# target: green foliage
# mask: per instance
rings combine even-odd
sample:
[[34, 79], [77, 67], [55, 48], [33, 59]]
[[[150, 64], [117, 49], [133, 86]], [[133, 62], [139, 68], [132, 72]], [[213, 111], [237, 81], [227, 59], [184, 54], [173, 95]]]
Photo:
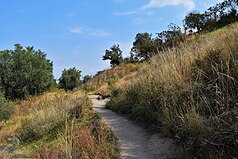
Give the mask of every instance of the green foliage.
[[183, 41], [183, 34], [180, 27], [175, 24], [171, 23], [168, 27], [168, 30], [157, 33], [157, 37], [153, 38], [152, 39], [152, 34], [146, 33], [148, 32], [142, 33], [138, 33], [135, 38], [135, 40], [131, 49], [131, 59], [126, 60], [129, 61], [135, 61], [148, 60], [154, 55], [159, 53], [167, 48], [171, 48], [176, 46], [181, 42]]
[[67, 91], [70, 90], [72, 90], [80, 85], [81, 81], [80, 79], [81, 75], [81, 71], [77, 70], [74, 66], [74, 68], [64, 69], [62, 72], [62, 74], [59, 80], [59, 86]]
[[147, 60], [152, 57], [152, 56], [155, 52], [155, 48], [154, 41], [152, 37], [152, 36], [153, 35], [146, 32], [144, 33], [138, 33], [135, 38], [135, 41], [133, 43], [133, 47], [131, 49], [131, 55], [133, 59], [138, 60], [143, 60], [143, 59]]
[[0, 51], [0, 88], [4, 93], [7, 98], [12, 99], [21, 98], [25, 98], [30, 95], [35, 95], [43, 92], [49, 90], [54, 83], [53, 74], [53, 64], [50, 60], [46, 59], [46, 54], [40, 50], [35, 51], [33, 47], [26, 47], [25, 49], [19, 44], [15, 44], [15, 50], [6, 50]]
[[204, 15], [196, 12], [192, 12], [190, 13], [186, 16], [184, 21], [187, 28], [191, 29], [192, 30], [197, 30], [198, 32], [202, 31], [202, 30], [204, 26]]
[[186, 29], [188, 29], [192, 32], [194, 30], [199, 32], [204, 31], [212, 31], [216, 29], [227, 25], [234, 22], [238, 21], [238, 14], [237, 10], [238, 6], [237, 0], [224, 0], [223, 2], [216, 4], [216, 5], [209, 8], [202, 14], [201, 14], [197, 12], [192, 12], [190, 13], [186, 16], [184, 21]]
[[13, 114], [14, 110], [13, 105], [5, 99], [4, 95], [1, 93], [0, 94], [0, 121], [9, 119], [12, 114]]
[[111, 60], [110, 63], [112, 66], [118, 65], [123, 61], [122, 52], [118, 44], [116, 45], [115, 43], [110, 49], [112, 50], [107, 50], [105, 51], [105, 55], [103, 56], [103, 60]]
[[[183, 34], [180, 27], [173, 23], [171, 23], [170, 25], [169, 23], [168, 30], [166, 31], [164, 31], [160, 33], [157, 33], [158, 37], [157, 36], [156, 40], [159, 41], [157, 40], [162, 41], [163, 47], [173, 47], [177, 46], [179, 42], [183, 41]], [[161, 45], [156, 44], [157, 46], [157, 47]], [[160, 49], [161, 51], [162, 49], [162, 45]]]
[[83, 77], [83, 81], [81, 82], [85, 83], [89, 81], [89, 80], [93, 78], [92, 76], [88, 75], [87, 75]]

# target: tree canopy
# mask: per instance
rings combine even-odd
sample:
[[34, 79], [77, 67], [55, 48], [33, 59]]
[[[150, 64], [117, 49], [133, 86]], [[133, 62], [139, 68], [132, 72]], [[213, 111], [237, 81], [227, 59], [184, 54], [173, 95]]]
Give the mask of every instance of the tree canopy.
[[238, 10], [237, 12], [238, 4], [238, 0], [224, 0], [223, 2], [219, 3], [214, 6], [209, 7], [204, 13], [194, 12], [189, 13], [185, 18], [184, 21], [186, 29], [193, 30], [195, 30], [199, 32], [204, 31], [211, 31], [237, 21], [238, 21]]
[[188, 28], [192, 31], [193, 30], [197, 30], [198, 32], [202, 31], [202, 30], [204, 26], [204, 15], [197, 12], [192, 12], [190, 13], [186, 16], [184, 21], [187, 28]]
[[138, 33], [135, 38], [135, 41], [133, 43], [133, 47], [131, 49], [131, 56], [136, 59], [141, 60], [149, 60], [147, 59], [151, 58], [155, 51], [155, 47], [153, 37], [152, 39], [152, 35], [146, 32], [144, 33]]
[[118, 44], [117, 45], [115, 44], [109, 49], [111, 50], [105, 50], [105, 55], [103, 56], [103, 60], [110, 60], [111, 67], [112, 66], [118, 65], [123, 61], [122, 52]]
[[64, 69], [62, 72], [62, 74], [59, 80], [59, 87], [65, 89], [66, 91], [71, 90], [72, 90], [80, 85], [81, 81], [80, 79], [81, 75], [81, 71], [77, 70], [74, 66], [74, 68]]
[[35, 51], [33, 47], [27, 47], [23, 48], [20, 44], [16, 44], [14, 50], [6, 50], [0, 51], [0, 90], [4, 93], [5, 97], [9, 99], [13, 99], [20, 98], [20, 99], [25, 98], [29, 95], [35, 95], [43, 92], [48, 90], [52, 87], [54, 83], [53, 72], [53, 64], [50, 60], [46, 59], [46, 54], [40, 50]]

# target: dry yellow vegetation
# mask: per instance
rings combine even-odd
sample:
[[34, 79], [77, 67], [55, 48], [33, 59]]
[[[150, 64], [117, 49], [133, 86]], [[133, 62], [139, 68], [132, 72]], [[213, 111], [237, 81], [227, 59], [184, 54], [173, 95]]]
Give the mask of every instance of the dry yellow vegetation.
[[238, 156], [238, 66], [238, 22], [219, 30], [199, 36], [194, 40], [167, 51], [154, 56], [148, 63], [143, 65], [137, 73], [136, 81], [130, 83], [123, 88], [116, 91], [107, 106], [109, 108], [120, 113], [128, 114], [131, 118], [146, 124], [149, 127], [157, 128], [165, 134], [173, 138], [184, 147], [184, 149], [190, 158], [230, 158]]
[[136, 76], [139, 65], [138, 63], [123, 63], [118, 66], [116, 66], [110, 69], [99, 72], [98, 73], [95, 77], [88, 81], [83, 87], [88, 91], [95, 94], [100, 94], [105, 97], [108, 96], [110, 96], [113, 89], [119, 88], [123, 88], [124, 87], [126, 83], [130, 82], [132, 78]]
[[26, 157], [37, 158], [80, 158], [84, 159], [91, 158], [121, 158], [117, 149], [117, 140], [112, 131], [101, 121], [101, 117], [93, 111], [91, 102], [87, 97], [85, 93], [79, 91], [69, 93], [59, 90], [52, 93], [46, 93], [40, 96], [36, 96], [24, 101], [19, 101], [15, 103], [15, 113], [7, 120], [0, 122], [0, 158], [22, 158]]

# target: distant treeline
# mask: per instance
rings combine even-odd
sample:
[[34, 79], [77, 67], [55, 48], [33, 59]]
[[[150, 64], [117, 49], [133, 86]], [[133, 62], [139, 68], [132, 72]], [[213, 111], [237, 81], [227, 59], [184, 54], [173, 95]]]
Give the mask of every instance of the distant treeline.
[[194, 12], [189, 13], [185, 18], [184, 22], [186, 31], [187, 30], [189, 30], [189, 32], [193, 32], [195, 30], [199, 32], [204, 31], [211, 31], [229, 24], [234, 22], [238, 21], [237, 6], [238, 8], [238, 0], [226, 0], [222, 2], [215, 5], [207, 9], [204, 13]]

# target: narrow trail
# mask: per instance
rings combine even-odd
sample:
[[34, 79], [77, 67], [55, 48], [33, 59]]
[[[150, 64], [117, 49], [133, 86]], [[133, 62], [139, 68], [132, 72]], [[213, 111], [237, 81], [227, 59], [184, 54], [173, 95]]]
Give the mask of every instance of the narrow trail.
[[153, 134], [147, 131], [133, 122], [129, 120], [125, 117], [119, 115], [105, 108], [106, 101], [102, 100], [97, 100], [98, 96], [94, 95], [90, 95], [89, 97], [92, 101], [94, 105], [94, 108], [96, 112], [100, 113], [103, 119], [115, 132], [119, 139], [119, 142], [121, 154], [124, 159], [166, 159], [172, 157], [174, 157], [177, 147], [173, 142], [172, 140], [162, 137], [162, 135], [158, 133], [154, 134], [153, 132]]

